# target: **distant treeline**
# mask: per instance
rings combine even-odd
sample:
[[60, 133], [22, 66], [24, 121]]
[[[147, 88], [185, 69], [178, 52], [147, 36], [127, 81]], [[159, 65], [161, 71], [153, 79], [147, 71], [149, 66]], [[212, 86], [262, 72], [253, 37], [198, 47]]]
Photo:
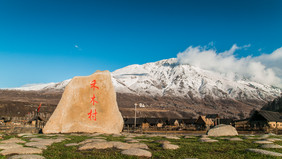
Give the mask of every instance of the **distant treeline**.
[[270, 102], [267, 103], [262, 109], [262, 110], [266, 110], [279, 112], [282, 113], [282, 96], [280, 97], [279, 97]]

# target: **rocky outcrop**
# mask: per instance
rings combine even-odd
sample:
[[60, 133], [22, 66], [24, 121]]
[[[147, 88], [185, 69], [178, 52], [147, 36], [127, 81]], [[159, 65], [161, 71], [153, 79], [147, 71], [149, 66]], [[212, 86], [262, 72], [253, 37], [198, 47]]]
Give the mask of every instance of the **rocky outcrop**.
[[111, 74], [107, 71], [98, 71], [93, 74], [89, 76], [83, 77], [74, 77], [71, 81], [67, 86], [57, 107], [44, 128], [43, 129], [43, 133], [64, 133], [81, 132], [92, 133], [96, 132], [105, 133], [120, 133], [123, 127], [123, 120], [118, 108], [116, 100], [116, 95], [111, 79]]

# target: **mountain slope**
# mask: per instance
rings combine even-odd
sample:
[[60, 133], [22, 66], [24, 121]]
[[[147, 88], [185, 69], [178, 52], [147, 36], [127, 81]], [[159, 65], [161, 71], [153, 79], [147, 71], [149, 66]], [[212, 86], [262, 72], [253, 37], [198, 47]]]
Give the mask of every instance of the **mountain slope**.
[[235, 80], [228, 79], [226, 76], [218, 73], [205, 70], [189, 65], [181, 65], [177, 63], [177, 60], [173, 58], [152, 63], [148, 63], [143, 65], [131, 65], [113, 72], [113, 82], [116, 88], [116, 91], [122, 93], [129, 93], [150, 96], [174, 96], [191, 98], [192, 97], [203, 98], [206, 96], [210, 96], [216, 99], [223, 99], [230, 98], [240, 100], [252, 99], [253, 100], [268, 100], [280, 95], [281, 89], [257, 83], [246, 79], [237, 75]]
[[[112, 78], [115, 88], [118, 93], [125, 93], [148, 96], [173, 96], [189, 98], [202, 98], [209, 96], [215, 99], [224, 99], [247, 100], [259, 100], [268, 101], [280, 96], [281, 89], [267, 85], [264, 85], [247, 79], [237, 74], [234, 79], [230, 79], [226, 75], [215, 72], [204, 70], [194, 66], [178, 64], [176, 58], [168, 59], [141, 65], [130, 65], [112, 72]], [[17, 88], [11, 88], [14, 90], [61, 90], [72, 80], [70, 79], [57, 83], [53, 83], [33, 85], [29, 85]]]
[[[194, 117], [198, 115], [210, 113], [217, 113], [226, 118], [237, 118], [247, 116], [252, 109], [259, 109], [269, 101], [281, 95], [281, 89], [267, 85], [261, 84], [250, 80], [238, 74], [230, 78], [229, 76], [215, 72], [201, 69], [190, 65], [182, 65], [177, 62], [177, 59], [172, 58], [155, 62], [138, 65], [131, 65], [112, 72], [112, 80], [117, 93], [117, 101], [123, 115], [128, 117], [133, 115], [132, 108], [136, 102], [140, 105], [139, 116], [158, 117], [169, 116], [186, 117]], [[70, 80], [61, 82], [42, 85], [33, 85], [31, 87], [15, 88], [19, 90], [53, 91], [62, 91]]]

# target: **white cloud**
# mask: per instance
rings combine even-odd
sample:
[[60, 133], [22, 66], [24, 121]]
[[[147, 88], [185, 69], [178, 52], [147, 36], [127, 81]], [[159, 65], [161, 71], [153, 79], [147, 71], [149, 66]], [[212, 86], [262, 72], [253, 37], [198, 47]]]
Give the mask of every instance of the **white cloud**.
[[203, 69], [210, 70], [222, 73], [231, 78], [235, 78], [235, 74], [243, 75], [243, 76], [255, 81], [265, 84], [273, 85], [277, 86], [282, 87], [281, 81], [282, 77], [282, 47], [276, 50], [270, 54], [263, 54], [259, 56], [255, 57], [249, 56], [248, 57], [236, 58], [234, 54], [237, 51], [235, 50], [246, 49], [251, 46], [251, 44], [240, 47], [235, 44], [229, 49], [223, 52], [218, 52], [214, 49], [206, 49], [206, 47], [195, 47], [189, 46], [184, 52], [177, 54], [178, 62], [181, 64], [188, 64], [199, 67]]
[[74, 45], [74, 46], [78, 51], [82, 51], [81, 47], [77, 44]]

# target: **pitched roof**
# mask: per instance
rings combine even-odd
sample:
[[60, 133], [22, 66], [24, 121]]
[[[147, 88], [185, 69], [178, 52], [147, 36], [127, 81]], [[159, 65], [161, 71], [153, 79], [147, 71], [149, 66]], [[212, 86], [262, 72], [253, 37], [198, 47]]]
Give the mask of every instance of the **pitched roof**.
[[278, 122], [282, 122], [282, 116], [279, 112], [275, 112], [271, 111], [262, 110], [258, 112], [260, 115], [264, 117], [267, 121], [271, 122], [273, 121]]
[[208, 125], [213, 125], [213, 121], [210, 119], [208, 119], [204, 116], [199, 116], [199, 117], [196, 122], [201, 119], [202, 119], [202, 122], [203, 120], [205, 124]]

